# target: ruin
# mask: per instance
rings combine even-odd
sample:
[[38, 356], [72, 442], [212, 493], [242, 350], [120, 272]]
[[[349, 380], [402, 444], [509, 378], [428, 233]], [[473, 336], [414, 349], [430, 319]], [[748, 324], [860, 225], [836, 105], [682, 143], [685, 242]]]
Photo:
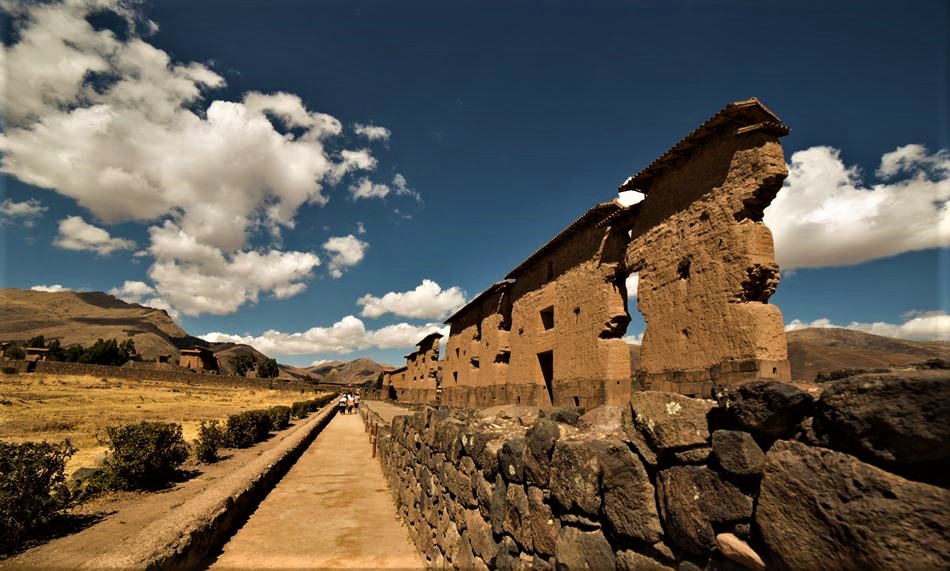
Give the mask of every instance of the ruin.
[[440, 388], [440, 371], [439, 358], [441, 333], [432, 333], [423, 338], [417, 345], [418, 349], [406, 356], [406, 367], [384, 373], [383, 382], [384, 396], [405, 402], [433, 402], [437, 399]]
[[[484, 406], [507, 403], [541, 406], [591, 406], [626, 403], [633, 390], [646, 389], [709, 397], [715, 385], [736, 385], [754, 378], [790, 380], [784, 325], [779, 309], [768, 303], [780, 280], [770, 231], [762, 222], [764, 209], [771, 203], [787, 174], [779, 138], [789, 132], [780, 119], [754, 98], [729, 104], [618, 189], [642, 193], [642, 201], [628, 206], [616, 199], [595, 205], [494, 285], [484, 291], [450, 317], [440, 402], [454, 406]], [[637, 375], [631, 382], [629, 348], [622, 338], [630, 321], [625, 280], [633, 271], [639, 275], [638, 308], [646, 323]], [[405, 392], [407, 402], [433, 402], [428, 393]], [[415, 352], [406, 365], [413, 372]]]
[[180, 356], [179, 365], [184, 368], [190, 369], [197, 372], [213, 373], [217, 373], [219, 370], [217, 359], [212, 351], [204, 347], [196, 346], [191, 349], [184, 349], [180, 350]]

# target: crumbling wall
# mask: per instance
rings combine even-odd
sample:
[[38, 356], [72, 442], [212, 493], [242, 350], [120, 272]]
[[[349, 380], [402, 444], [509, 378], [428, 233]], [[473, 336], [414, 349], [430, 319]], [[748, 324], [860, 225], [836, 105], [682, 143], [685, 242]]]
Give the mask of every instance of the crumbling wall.
[[411, 537], [430, 566], [469, 569], [792, 569], [804, 571], [831, 569], [942, 569], [950, 558], [950, 477], [950, 378], [945, 371], [860, 376], [831, 382], [807, 392], [779, 381], [755, 381], [720, 395], [719, 403], [653, 391], [637, 392], [624, 407], [606, 405], [583, 414], [575, 409], [538, 410], [508, 405], [483, 412], [429, 408], [378, 427], [379, 458], [400, 514], [408, 524]]
[[449, 319], [450, 333], [446, 346], [443, 368], [442, 403], [451, 406], [486, 406], [507, 400], [503, 390], [509, 380], [511, 308], [508, 282], [499, 282], [473, 300], [466, 309]]
[[411, 403], [432, 403], [437, 399], [439, 366], [440, 334], [432, 334], [420, 341], [418, 350], [406, 356], [406, 367], [397, 374], [390, 375], [390, 383], [396, 393], [396, 400]]
[[640, 381], [644, 388], [708, 396], [714, 385], [733, 384], [754, 378], [790, 379], [785, 333], [780, 309], [767, 303], [778, 284], [779, 270], [774, 258], [772, 235], [762, 221], [763, 211], [778, 192], [787, 173], [779, 137], [788, 131], [756, 100], [730, 105], [644, 172], [628, 180], [622, 188], [635, 189], [647, 194], [631, 227], [626, 265], [639, 273], [638, 306], [647, 324], [641, 348]]
[[542, 251], [508, 275], [515, 280], [511, 287], [512, 304], [511, 365], [509, 371], [509, 393], [515, 388], [517, 397], [507, 401], [542, 406], [595, 406], [606, 402], [618, 404], [630, 397], [629, 350], [621, 338], [629, 321], [623, 282], [626, 238], [597, 223], [605, 216], [621, 208], [614, 202], [596, 206]]

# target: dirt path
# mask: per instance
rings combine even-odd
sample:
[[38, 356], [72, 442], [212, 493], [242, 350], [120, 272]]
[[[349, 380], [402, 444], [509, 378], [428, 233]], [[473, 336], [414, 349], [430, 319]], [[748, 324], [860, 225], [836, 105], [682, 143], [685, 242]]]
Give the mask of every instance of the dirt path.
[[211, 569], [337, 569], [341, 568], [380, 569], [423, 569], [424, 565], [408, 538], [407, 531], [398, 520], [383, 475], [376, 459], [371, 458], [371, 448], [360, 417], [355, 415], [336, 416], [227, 545]]

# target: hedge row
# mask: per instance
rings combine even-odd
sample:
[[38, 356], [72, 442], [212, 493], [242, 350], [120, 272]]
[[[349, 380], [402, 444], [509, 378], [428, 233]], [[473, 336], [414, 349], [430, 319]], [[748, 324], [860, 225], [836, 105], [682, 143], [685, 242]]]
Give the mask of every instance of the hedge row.
[[[189, 453], [180, 424], [144, 421], [136, 424], [106, 428], [108, 452], [104, 467], [72, 489], [67, 485], [65, 473], [66, 462], [77, 450], [68, 440], [58, 444], [45, 442], [16, 444], [0, 441], [0, 554], [15, 547], [32, 531], [60, 515], [73, 504], [107, 490], [151, 490], [164, 487], [177, 476]], [[194, 448], [195, 457], [202, 463], [217, 461], [219, 449], [227, 446], [246, 447], [267, 438], [271, 430], [282, 430], [288, 426], [292, 417], [303, 418], [334, 400], [334, 394], [320, 398], [262, 410], [253, 410], [230, 416], [225, 427], [217, 419], [201, 423]]]

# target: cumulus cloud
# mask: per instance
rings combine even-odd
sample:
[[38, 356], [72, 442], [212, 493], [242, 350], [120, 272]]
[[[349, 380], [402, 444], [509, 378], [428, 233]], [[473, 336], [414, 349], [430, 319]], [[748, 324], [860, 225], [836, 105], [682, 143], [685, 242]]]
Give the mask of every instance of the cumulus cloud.
[[55, 292], [72, 291], [71, 289], [64, 286], [60, 284], [56, 284], [48, 285], [38, 284], [30, 287], [30, 290], [34, 291], [47, 292]]
[[625, 207], [631, 206], [645, 200], [645, 195], [638, 191], [628, 190], [626, 191], [622, 191], [618, 193], [617, 202]]
[[108, 293], [124, 301], [166, 311], [172, 318], [176, 319], [180, 316], [179, 312], [160, 297], [155, 289], [144, 282], [138, 281], [126, 280], [122, 286], [110, 289]]
[[364, 224], [361, 222], [357, 222], [357, 233], [362, 235], [366, 233], [366, 229]]
[[625, 283], [626, 286], [628, 299], [635, 298], [637, 295], [639, 279], [638, 273], [632, 273], [626, 278]]
[[393, 179], [393, 184], [396, 194], [400, 196], [412, 196], [417, 202], [421, 202], [422, 198], [420, 193], [410, 188], [406, 179], [402, 174], [396, 173]]
[[[129, 220], [151, 222], [153, 240], [162, 237], [168, 224], [174, 225], [184, 257], [162, 252], [170, 245], [154, 244], [147, 250], [157, 257], [149, 273], [160, 296], [190, 314], [231, 312], [265, 289], [282, 298], [302, 292], [304, 274], [318, 264], [315, 254], [272, 250], [262, 253], [248, 252], [250, 234], [264, 228], [278, 245], [282, 229], [293, 229], [298, 210], [306, 204], [323, 205], [328, 199], [323, 186], [337, 184], [349, 173], [375, 169], [377, 160], [368, 149], [331, 150], [326, 142], [342, 133], [342, 125], [335, 117], [309, 109], [295, 94], [247, 92], [240, 101], [212, 100], [207, 94], [224, 85], [224, 79], [206, 64], [173, 61], [169, 54], [147, 43], [137, 31], [142, 20], [132, 4], [116, 0], [18, 4], [10, 15], [16, 43], [0, 46], [4, 70], [0, 77], [0, 92], [4, 93], [5, 132], [0, 133], [0, 170], [26, 182], [72, 198], [106, 224]], [[108, 30], [96, 30], [87, 22], [88, 15], [105, 10], [117, 13], [130, 24], [130, 32], [122, 38]], [[264, 274], [284, 277], [247, 278], [238, 271], [248, 260], [263, 265]], [[107, 246], [100, 235], [92, 244], [100, 253], [123, 246], [119, 241]], [[65, 240], [66, 247], [91, 244]], [[191, 301], [190, 285], [199, 289]], [[154, 30], [154, 23], [146, 22], [144, 28]], [[223, 301], [210, 300], [221, 293]]]
[[334, 278], [340, 278], [345, 269], [356, 265], [363, 259], [366, 249], [370, 245], [350, 234], [342, 237], [330, 237], [321, 247], [331, 255], [328, 265], [329, 274]]
[[372, 348], [387, 349], [411, 347], [428, 334], [436, 332], [448, 335], [448, 328], [442, 324], [430, 323], [420, 326], [401, 323], [390, 325], [374, 330], [368, 330], [360, 319], [349, 314], [330, 327], [315, 327], [303, 332], [293, 333], [284, 333], [270, 329], [259, 336], [229, 334], [220, 332], [212, 332], [200, 336], [211, 342], [229, 342], [249, 344], [266, 354], [273, 355], [293, 355], [317, 353], [346, 354]]
[[107, 231], [87, 223], [80, 216], [71, 216], [59, 221], [59, 232], [53, 244], [60, 248], [78, 251], [92, 251], [102, 256], [108, 255], [115, 251], [133, 249], [136, 245], [134, 241], [116, 237], [111, 237]]
[[791, 331], [807, 328], [829, 328], [834, 327], [861, 331], [867, 333], [889, 337], [920, 340], [933, 340], [950, 341], [950, 316], [942, 311], [934, 311], [920, 312], [914, 311], [904, 315], [910, 318], [903, 323], [897, 324], [882, 322], [873, 322], [869, 323], [853, 322], [846, 325], [837, 325], [826, 318], [817, 319], [811, 322], [804, 322], [795, 318], [785, 326], [786, 331]]
[[363, 136], [370, 140], [389, 140], [392, 131], [384, 127], [367, 124], [356, 123], [354, 126], [354, 130], [356, 134]]
[[388, 313], [411, 318], [424, 318], [441, 319], [446, 317], [465, 304], [465, 293], [459, 287], [452, 287], [444, 290], [434, 281], [425, 278], [414, 290], [403, 292], [389, 292], [380, 297], [367, 294], [358, 299], [357, 304], [363, 306], [361, 316], [375, 318]]
[[916, 250], [950, 246], [950, 152], [943, 150], [931, 154], [922, 145], [906, 145], [884, 155], [876, 174], [883, 182], [871, 185], [865, 183], [858, 168], [844, 164], [838, 149], [824, 146], [810, 148], [793, 154], [786, 184], [766, 211], [764, 220], [774, 235], [777, 262], [784, 269], [849, 265]]
[[30, 199], [20, 202], [15, 202], [9, 199], [5, 199], [0, 204], [0, 225], [10, 222], [20, 222], [27, 227], [32, 227], [34, 223], [34, 219], [42, 215], [49, 208], [43, 206], [38, 200]]
[[390, 189], [387, 185], [374, 183], [368, 177], [362, 177], [357, 181], [348, 187], [348, 191], [352, 200], [378, 198], [384, 198], [389, 194]]
[[152, 243], [149, 250], [156, 259], [148, 274], [161, 298], [186, 315], [210, 314], [221, 315], [232, 313], [246, 302], [257, 302], [262, 292], [270, 292], [280, 300], [306, 290], [305, 280], [310, 277], [314, 268], [320, 265], [320, 259], [315, 254], [307, 252], [270, 250], [266, 252], [242, 251], [227, 253], [220, 249], [200, 242], [169, 220], [161, 227], [151, 227], [150, 234]]

